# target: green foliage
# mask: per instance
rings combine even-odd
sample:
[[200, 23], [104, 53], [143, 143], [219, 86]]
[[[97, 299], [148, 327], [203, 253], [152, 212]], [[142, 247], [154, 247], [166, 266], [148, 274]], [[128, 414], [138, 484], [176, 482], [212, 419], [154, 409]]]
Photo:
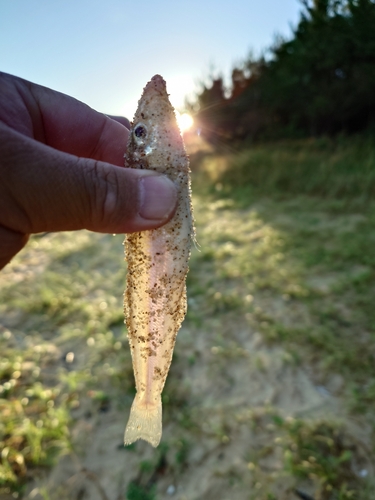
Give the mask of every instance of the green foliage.
[[[260, 194], [281, 196], [302, 195], [316, 196], [337, 201], [342, 200], [341, 207], [354, 201], [358, 205], [365, 206], [375, 195], [375, 141], [372, 137], [357, 136], [349, 142], [342, 137], [287, 141], [255, 145], [250, 148], [242, 148], [238, 151], [209, 157], [202, 168], [213, 185], [221, 187], [217, 195], [230, 197], [238, 204], [248, 205], [254, 197]], [[213, 258], [206, 253], [211, 249], [205, 249], [204, 258]], [[221, 169], [216, 168], [220, 163]]]
[[155, 487], [147, 488], [138, 484], [134, 481], [133, 481], [131, 482], [130, 482], [127, 489], [126, 498], [128, 500], [155, 500]]
[[375, 66], [374, 62], [375, 44], [375, 2], [371, 0], [317, 0], [312, 5], [307, 1], [303, 2], [304, 8], [299, 22], [290, 40], [279, 39], [269, 50], [269, 58], [261, 57], [257, 59], [251, 56], [232, 72], [231, 96], [225, 97], [222, 78], [213, 79], [212, 86], [204, 86], [191, 109], [198, 109], [196, 119], [204, 137], [212, 143], [228, 142], [234, 139], [252, 139], [262, 137], [281, 137], [332, 134], [364, 130], [375, 123]]
[[295, 130], [301, 129], [310, 134], [333, 133], [340, 131], [354, 131], [363, 129], [375, 120], [375, 96], [373, 90], [375, 79], [374, 53], [375, 47], [375, 32], [373, 28], [375, 21], [375, 3], [370, 0], [363, 0], [356, 2], [324, 0], [316, 2], [313, 7], [308, 7], [303, 15], [291, 41], [281, 43], [273, 49], [273, 57], [269, 64], [263, 81], [264, 89], [264, 100], [283, 126], [292, 125]]
[[187, 461], [191, 445], [186, 439], [182, 439], [177, 443], [178, 449], [175, 455], [176, 462], [178, 466], [178, 467], [182, 468], [187, 465]]
[[284, 449], [284, 464], [287, 471], [292, 473], [296, 477], [303, 479], [312, 479], [317, 485], [315, 495], [322, 500], [329, 500], [333, 498], [340, 500], [350, 500], [357, 497], [358, 491], [356, 485], [355, 462], [353, 458], [353, 451], [357, 446], [352, 442], [341, 426], [332, 422], [318, 421], [310, 422], [291, 419], [283, 423], [288, 435], [283, 443]]
[[0, 429], [0, 493], [4, 487], [10, 487], [15, 490], [20, 490], [26, 480], [30, 468], [34, 466], [51, 465], [58, 454], [69, 450], [69, 437], [68, 424], [70, 420], [66, 399], [61, 399], [60, 388], [48, 388], [43, 385], [40, 379], [40, 371], [33, 359], [32, 352], [23, 352], [7, 348], [5, 342], [1, 340], [0, 345], [2, 356], [0, 364], [0, 412], [1, 416]]

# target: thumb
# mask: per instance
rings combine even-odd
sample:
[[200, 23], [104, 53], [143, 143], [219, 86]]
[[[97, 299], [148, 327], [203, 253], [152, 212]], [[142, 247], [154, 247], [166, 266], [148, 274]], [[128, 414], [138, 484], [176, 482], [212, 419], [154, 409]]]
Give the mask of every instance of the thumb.
[[28, 240], [28, 235], [22, 234], [3, 227], [0, 224], [0, 270], [25, 246]]
[[92, 159], [82, 158], [56, 150], [21, 134], [13, 130], [8, 129], [2, 134], [7, 136], [0, 146], [0, 225], [15, 232], [23, 234], [45, 231], [55, 231], [85, 229], [107, 233], [132, 232], [159, 227], [170, 219], [174, 212], [177, 200], [177, 192], [173, 183], [166, 177], [151, 171], [128, 169]]

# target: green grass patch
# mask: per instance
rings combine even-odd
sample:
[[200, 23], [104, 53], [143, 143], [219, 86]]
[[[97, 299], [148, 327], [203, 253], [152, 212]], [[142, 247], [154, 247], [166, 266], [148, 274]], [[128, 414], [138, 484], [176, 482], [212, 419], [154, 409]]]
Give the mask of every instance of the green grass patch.
[[0, 491], [6, 491], [10, 488], [15, 491], [21, 491], [31, 468], [38, 466], [51, 466], [59, 454], [69, 451], [70, 441], [68, 426], [70, 421], [68, 395], [62, 393], [61, 387], [47, 387], [43, 384], [39, 367], [44, 358], [43, 353], [38, 357], [38, 364], [32, 352], [7, 348], [3, 338], [0, 342], [2, 357], [0, 364], [0, 412], [1, 416], [0, 427]]
[[317, 421], [309, 422], [293, 419], [283, 422], [287, 435], [283, 443], [284, 451], [284, 468], [295, 477], [301, 480], [308, 480], [315, 485], [315, 497], [324, 500], [329, 500], [333, 498], [340, 500], [351, 500], [355, 498], [364, 498], [361, 494], [370, 492], [365, 480], [357, 481], [362, 476], [369, 471], [360, 469], [362, 450], [358, 450], [358, 445], [346, 432], [342, 425], [329, 421]]
[[364, 205], [373, 198], [375, 191], [375, 141], [373, 137], [358, 136], [354, 138], [339, 137], [335, 139], [325, 138], [294, 141], [283, 141], [275, 143], [255, 144], [249, 148], [238, 150], [231, 150], [224, 154], [208, 154], [202, 159], [202, 155], [197, 155], [197, 161], [192, 160], [193, 170], [198, 170], [209, 178], [213, 188], [219, 195], [231, 196], [239, 205], [246, 205], [254, 195], [271, 195], [279, 197], [304, 195], [317, 196], [327, 199], [335, 199], [338, 207], [347, 204], [348, 200], [356, 199], [356, 204]]

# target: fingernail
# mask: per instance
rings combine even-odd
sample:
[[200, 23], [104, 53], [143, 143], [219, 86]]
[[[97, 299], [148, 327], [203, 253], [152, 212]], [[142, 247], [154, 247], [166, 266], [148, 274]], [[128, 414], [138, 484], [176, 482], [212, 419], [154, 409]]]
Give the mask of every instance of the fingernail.
[[174, 183], [164, 175], [150, 175], [143, 177], [139, 180], [140, 184], [141, 203], [140, 204], [139, 214], [142, 218], [150, 220], [164, 220], [172, 213], [175, 208], [177, 197], [177, 192]]

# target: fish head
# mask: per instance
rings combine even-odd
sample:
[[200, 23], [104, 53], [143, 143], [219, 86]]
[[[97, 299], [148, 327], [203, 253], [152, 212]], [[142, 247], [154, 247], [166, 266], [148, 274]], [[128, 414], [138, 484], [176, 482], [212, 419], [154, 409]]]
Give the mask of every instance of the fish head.
[[159, 75], [155, 75], [147, 84], [139, 101], [130, 132], [125, 161], [125, 167], [151, 169], [175, 177], [179, 170], [186, 168], [186, 153], [174, 110], [169, 100], [164, 79]]

